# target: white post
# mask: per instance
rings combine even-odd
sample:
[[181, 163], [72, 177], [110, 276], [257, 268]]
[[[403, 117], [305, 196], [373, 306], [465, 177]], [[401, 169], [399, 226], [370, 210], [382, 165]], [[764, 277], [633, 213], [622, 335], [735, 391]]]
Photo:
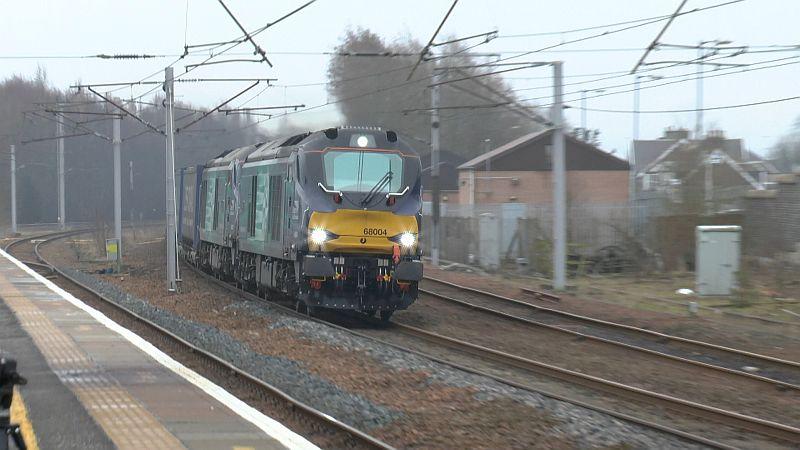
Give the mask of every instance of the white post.
[[[59, 229], [64, 230], [65, 228], [65, 171], [64, 148], [64, 138], [60, 137], [57, 141], [57, 161], [58, 183], [58, 217]], [[57, 136], [64, 136], [63, 123], [63, 116], [57, 114], [58, 121], [57, 124]]]
[[439, 87], [437, 84], [440, 79], [440, 72], [434, 67], [433, 87], [431, 89], [431, 106], [432, 110], [431, 119], [431, 172], [432, 194], [432, 223], [431, 246], [431, 260], [433, 266], [439, 266], [440, 234], [440, 192], [439, 175], [440, 171], [439, 158], [439, 113], [438, 109], [439, 103]]
[[701, 139], [703, 131], [703, 88], [704, 62], [705, 56], [703, 47], [705, 43], [701, 42], [698, 47], [697, 79], [696, 104], [696, 114], [695, 137], [697, 140]]
[[114, 177], [114, 223], [115, 237], [117, 240], [117, 268], [120, 268], [122, 256], [122, 248], [121, 199], [121, 130], [121, 115], [116, 115], [113, 120], [113, 139]]
[[17, 223], [16, 194], [16, 168], [15, 145], [11, 144], [10, 147], [10, 159], [11, 181], [11, 228], [12, 234], [16, 234], [18, 232]]
[[165, 101], [166, 109], [166, 233], [167, 255], [167, 275], [168, 291], [177, 293], [178, 287], [177, 260], [176, 203], [175, 197], [174, 164], [174, 99], [173, 68], [168, 66], [165, 70], [165, 81], [164, 88], [166, 97]]
[[586, 99], [586, 90], [581, 90], [581, 126], [582, 130], [580, 131], [585, 135], [583, 136], [587, 136], [587, 122]]
[[704, 182], [704, 193], [705, 213], [709, 215], [713, 213], [713, 166], [711, 162], [711, 151], [705, 156], [704, 167], [705, 171]]
[[565, 143], [563, 127], [563, 77], [562, 71], [563, 63], [559, 61], [553, 63], [554, 87], [554, 102], [551, 111], [551, 120], [553, 124], [552, 161], [553, 193], [553, 287], [556, 291], [565, 289], [566, 283], [566, 179], [565, 156]]
[[639, 140], [639, 125], [640, 89], [640, 76], [636, 74], [634, 81], [634, 94], [633, 117], [633, 140]]

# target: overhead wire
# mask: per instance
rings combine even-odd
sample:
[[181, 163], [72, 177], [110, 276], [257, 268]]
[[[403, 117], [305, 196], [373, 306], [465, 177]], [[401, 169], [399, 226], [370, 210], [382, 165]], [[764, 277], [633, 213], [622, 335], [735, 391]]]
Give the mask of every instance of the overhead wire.
[[[525, 56], [563, 46], [580, 42], [596, 39], [657, 23], [668, 19], [656, 19], [627, 26], [617, 29], [565, 41], [559, 43], [546, 46], [538, 49], [499, 59], [494, 62], [500, 62]], [[726, 2], [681, 12], [675, 17], [692, 14], [741, 2], [745, 0], [731, 0]]]
[[576, 109], [594, 112], [619, 113], [628, 114], [638, 113], [649, 114], [682, 113], [731, 109], [733, 109], [784, 102], [796, 100], [800, 100], [800, 96], [790, 96], [781, 98], [759, 101], [747, 103], [712, 107], [664, 110], [641, 110], [637, 111], [629, 110], [620, 110], [593, 108], [574, 107]]
[[459, 0], [454, 0], [450, 7], [443, 18], [440, 22], [427, 44], [423, 48], [419, 53], [419, 57], [410, 72], [405, 81], [409, 81], [413, 76], [420, 63], [422, 63], [427, 53], [433, 44], [438, 34], [450, 15], [457, 4]]
[[[787, 57], [749, 63], [741, 67], [737, 67], [721, 68], [714, 72], [706, 73], [703, 78], [712, 78], [757, 70], [771, 68], [800, 63], [800, 61], [789, 63], [763, 67], [751, 68], [755, 66], [783, 61], [800, 60], [800, 55]], [[667, 80], [677, 78], [694, 77], [684, 81], [697, 80], [697, 72], [685, 72], [685, 73], [674, 75], [662, 76], [655, 79], [642, 80], [641, 83], [645, 84], [654, 83], [658, 81]], [[593, 87], [585, 90], [599, 90], [612, 89], [620, 87], [628, 87], [636, 85], [635, 81], [610, 85]], [[617, 77], [601, 78], [593, 80], [589, 80], [585, 82], [565, 83], [564, 86], [592, 83], [603, 80], [619, 78]], [[529, 90], [548, 89], [552, 89], [553, 85], [530, 88], [511, 89], [510, 92], [520, 92]], [[550, 98], [550, 95], [525, 99], [527, 101]], [[565, 96], [569, 95], [578, 94], [584, 90], [578, 90], [564, 93]], [[715, 73], [723, 71], [723, 73]]]
[[681, 0], [681, 2], [673, 14], [669, 18], [665, 24], [656, 36], [652, 41], [650, 45], [646, 48], [644, 53], [637, 62], [629, 74], [635, 74], [637, 70], [643, 63], [648, 55], [659, 42], [660, 39], [669, 27], [674, 20], [680, 13], [682, 9], [688, 0]]

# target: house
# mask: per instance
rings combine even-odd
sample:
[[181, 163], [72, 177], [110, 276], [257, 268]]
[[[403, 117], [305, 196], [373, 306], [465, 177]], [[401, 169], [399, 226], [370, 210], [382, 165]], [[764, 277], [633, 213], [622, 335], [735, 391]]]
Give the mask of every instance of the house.
[[721, 131], [711, 131], [702, 139], [689, 139], [687, 130], [668, 130], [661, 139], [649, 141], [634, 141], [635, 194], [638, 201], [645, 200], [666, 201], [682, 214], [701, 213], [707, 214], [740, 208], [742, 199], [748, 190], [762, 190], [769, 179], [769, 175], [776, 172], [774, 166], [768, 162], [758, 161], [756, 156], [745, 149], [741, 139], [727, 139]]
[[[551, 148], [553, 129], [546, 129], [522, 136], [458, 166], [458, 178], [459, 200], [462, 204], [481, 204], [518, 203], [534, 205], [552, 204]], [[617, 204], [627, 202], [629, 197], [629, 163], [590, 144], [570, 136], [565, 136], [566, 188], [568, 202], [574, 205], [585, 204]]]
[[[690, 141], [690, 130], [683, 128], [670, 128], [664, 130], [662, 137], [654, 140], [633, 140], [632, 168], [635, 174], [639, 174], [643, 169], [647, 167], [655, 160], [680, 141]], [[721, 140], [719, 145], [720, 149], [735, 160], [740, 162], [760, 160], [758, 156], [751, 153], [744, 148], [743, 140], [739, 139], [725, 139], [721, 131], [709, 131], [708, 137], [713, 138], [716, 134]]]

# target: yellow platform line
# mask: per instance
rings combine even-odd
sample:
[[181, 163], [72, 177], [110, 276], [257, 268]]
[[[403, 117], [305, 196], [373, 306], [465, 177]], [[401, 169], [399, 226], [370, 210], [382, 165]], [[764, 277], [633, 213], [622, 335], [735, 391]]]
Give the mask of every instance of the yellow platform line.
[[31, 422], [22, 396], [17, 387], [14, 387], [14, 393], [10, 410], [10, 420], [12, 424], [18, 424], [24, 441], [28, 450], [39, 450], [38, 443], [33, 426]]
[[[124, 450], [131, 449], [172, 449], [185, 448], [181, 442], [171, 433], [115, 380], [99, 372], [92, 361], [77, 345], [73, 339], [55, 325], [36, 304], [24, 295], [0, 273], [0, 289], [8, 306], [15, 314], [22, 328], [26, 330], [60, 380], [73, 392], [87, 411], [91, 415], [117, 447]], [[76, 376], [70, 376], [70, 372], [76, 372]], [[89, 376], [82, 375], [97, 372]]]

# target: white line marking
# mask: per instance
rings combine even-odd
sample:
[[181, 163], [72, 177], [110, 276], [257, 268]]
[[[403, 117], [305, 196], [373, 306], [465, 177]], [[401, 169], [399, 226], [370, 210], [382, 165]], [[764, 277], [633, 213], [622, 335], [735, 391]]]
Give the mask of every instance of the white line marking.
[[1, 249], [0, 254], [73, 305], [84, 311], [105, 326], [123, 337], [136, 347], [173, 372], [197, 387], [227, 407], [236, 414], [251, 423], [288, 448], [293, 449], [320, 449], [316, 445], [289, 429], [281, 423], [265, 415], [206, 378], [178, 362], [133, 332], [123, 327], [106, 316], [101, 312], [86, 304], [39, 274]]

